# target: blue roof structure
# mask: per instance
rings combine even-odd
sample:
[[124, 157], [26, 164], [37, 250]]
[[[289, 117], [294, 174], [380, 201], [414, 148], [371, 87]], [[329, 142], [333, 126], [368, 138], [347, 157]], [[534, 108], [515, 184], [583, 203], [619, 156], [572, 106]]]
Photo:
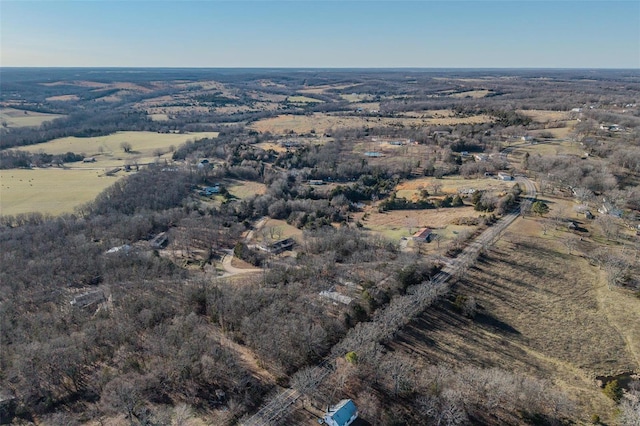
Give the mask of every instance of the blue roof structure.
[[347, 399], [345, 400], [341, 400], [339, 404], [331, 408], [325, 416], [325, 420], [327, 420], [327, 423], [337, 426], [347, 426], [353, 422], [357, 416], [357, 409], [355, 405], [351, 399]]

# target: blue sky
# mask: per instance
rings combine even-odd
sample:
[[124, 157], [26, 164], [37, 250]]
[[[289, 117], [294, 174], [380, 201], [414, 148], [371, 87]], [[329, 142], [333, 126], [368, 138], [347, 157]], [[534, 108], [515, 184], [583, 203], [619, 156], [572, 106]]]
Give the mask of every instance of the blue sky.
[[0, 66], [165, 67], [419, 67], [640, 68], [640, 1], [507, 1], [160, 1], [50, 1], [0, 0]]

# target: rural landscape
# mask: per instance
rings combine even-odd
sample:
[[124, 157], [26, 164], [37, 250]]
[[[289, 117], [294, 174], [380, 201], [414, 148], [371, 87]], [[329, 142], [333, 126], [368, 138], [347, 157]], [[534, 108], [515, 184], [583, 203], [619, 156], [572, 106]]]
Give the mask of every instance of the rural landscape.
[[0, 68], [0, 424], [109, 426], [128, 425], [372, 425], [640, 425], [640, 75], [637, 70], [407, 69], [10, 68]]

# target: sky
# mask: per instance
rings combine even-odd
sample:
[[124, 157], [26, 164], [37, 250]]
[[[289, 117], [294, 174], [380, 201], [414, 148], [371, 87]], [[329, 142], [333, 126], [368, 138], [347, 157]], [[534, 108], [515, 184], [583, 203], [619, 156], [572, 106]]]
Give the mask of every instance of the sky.
[[0, 67], [225, 67], [398, 68], [640, 68], [640, 1], [589, 0], [573, 1], [560, 0], [442, 1], [331, 1], [241, 1], [184, 1], [117, 1], [112, 0], [56, 1], [0, 0]]

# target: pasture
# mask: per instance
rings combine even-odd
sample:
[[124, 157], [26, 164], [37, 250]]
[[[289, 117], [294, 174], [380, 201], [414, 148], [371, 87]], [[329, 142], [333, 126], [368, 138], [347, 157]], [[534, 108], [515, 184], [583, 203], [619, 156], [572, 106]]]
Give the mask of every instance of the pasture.
[[0, 170], [0, 215], [14, 215], [32, 212], [55, 215], [68, 212], [73, 212], [74, 208], [93, 200], [100, 192], [114, 183], [118, 177], [105, 177], [103, 170], [70, 170], [49, 168], [47, 169], [24, 169]]
[[[354, 221], [360, 221], [367, 230], [381, 235], [395, 242], [404, 237], [409, 237], [420, 228], [427, 227], [434, 229], [437, 233], [445, 237], [443, 240], [455, 238], [458, 233], [464, 230], [471, 230], [475, 227], [453, 225], [456, 219], [468, 217], [477, 217], [484, 214], [476, 211], [470, 206], [456, 208], [413, 210], [396, 210], [379, 213], [375, 206], [368, 207], [362, 212], [354, 213], [352, 217]], [[436, 244], [432, 243], [435, 249]]]
[[[82, 154], [86, 157], [95, 157], [96, 162], [87, 164], [77, 163], [73, 165], [76, 167], [109, 167], [122, 166], [125, 162], [134, 160], [140, 163], [152, 162], [157, 158], [159, 153], [167, 154], [174, 148], [190, 140], [195, 140], [205, 138], [217, 137], [218, 133], [214, 132], [188, 133], [182, 134], [129, 131], [125, 132], [118, 132], [110, 135], [86, 138], [69, 137], [57, 139], [47, 142], [19, 148], [32, 153], [44, 152], [50, 154], [63, 154], [67, 152]], [[131, 152], [125, 153], [120, 145], [125, 142], [131, 144]]]
[[497, 179], [489, 178], [465, 179], [458, 176], [446, 176], [440, 179], [430, 177], [423, 177], [404, 182], [397, 185], [398, 196], [402, 196], [409, 199], [413, 193], [426, 188], [431, 194], [435, 185], [440, 185], [440, 192], [447, 194], [456, 194], [461, 191], [471, 189], [498, 192], [506, 191], [515, 185], [516, 181], [502, 181]]
[[27, 127], [36, 127], [47, 121], [51, 121], [55, 119], [65, 117], [65, 115], [43, 113], [39, 112], [22, 110], [11, 108], [0, 108], [0, 123], [8, 128]]
[[246, 181], [234, 181], [225, 185], [227, 185], [227, 189], [231, 195], [237, 198], [242, 199], [247, 198], [254, 195], [263, 194], [266, 192], [266, 185], [258, 182]]
[[295, 96], [289, 96], [286, 100], [287, 102], [292, 103], [299, 103], [303, 104], [310, 103], [322, 103], [325, 101], [305, 96], [297, 95]]
[[585, 241], [576, 254], [569, 255], [560, 242], [562, 237], [543, 237], [539, 219], [527, 218], [512, 225], [501, 240], [482, 257], [453, 288], [453, 295], [474, 296], [478, 307], [475, 318], [464, 317], [453, 307], [453, 297], [424, 312], [419, 319], [403, 329], [391, 346], [395, 350], [413, 354], [432, 363], [444, 362], [456, 366], [468, 364], [481, 367], [499, 367], [547, 379], [567, 391], [576, 401], [585, 421], [596, 412], [606, 421], [611, 421], [614, 411], [614, 403], [602, 394], [595, 381], [596, 375], [608, 375], [638, 370], [638, 327], [629, 325], [640, 323], [640, 301], [619, 289], [609, 290], [603, 281], [601, 273], [583, 257], [582, 251], [590, 249]]
[[309, 133], [312, 129], [318, 132], [326, 132], [331, 129], [338, 128], [349, 128], [383, 126], [397, 126], [416, 127], [428, 125], [476, 124], [493, 121], [491, 117], [484, 115], [465, 117], [410, 118], [402, 117], [394, 118], [347, 116], [336, 116], [319, 113], [303, 116], [285, 114], [251, 123], [250, 128], [263, 133], [268, 132], [276, 134], [285, 134], [292, 131], [299, 134]]

